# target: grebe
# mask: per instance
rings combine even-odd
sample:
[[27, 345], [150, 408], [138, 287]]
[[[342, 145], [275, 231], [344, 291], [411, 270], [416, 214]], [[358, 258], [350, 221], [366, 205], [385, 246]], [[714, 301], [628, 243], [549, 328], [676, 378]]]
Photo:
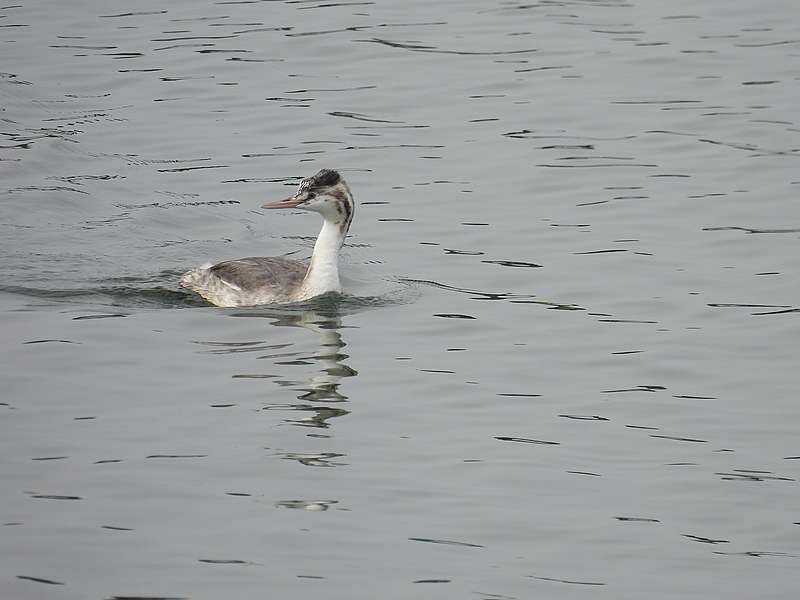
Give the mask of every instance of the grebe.
[[302, 180], [295, 194], [287, 199], [262, 205], [266, 209], [295, 208], [316, 212], [323, 217], [324, 223], [316, 241], [311, 259], [308, 265], [300, 261], [279, 257], [251, 257], [228, 261], [190, 271], [181, 276], [180, 285], [194, 291], [213, 304], [224, 307], [250, 306], [268, 304], [282, 304], [306, 300], [328, 292], [342, 292], [338, 271], [338, 256], [353, 218], [354, 204], [350, 189], [338, 171], [323, 169], [314, 175]]

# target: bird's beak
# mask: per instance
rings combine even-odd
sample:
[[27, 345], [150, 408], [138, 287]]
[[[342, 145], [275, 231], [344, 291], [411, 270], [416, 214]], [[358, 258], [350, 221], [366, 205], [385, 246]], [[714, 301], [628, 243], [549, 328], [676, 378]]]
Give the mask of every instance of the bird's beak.
[[268, 209], [272, 209], [293, 208], [298, 206], [302, 201], [295, 196], [279, 201], [268, 203], [263, 204], [260, 208]]

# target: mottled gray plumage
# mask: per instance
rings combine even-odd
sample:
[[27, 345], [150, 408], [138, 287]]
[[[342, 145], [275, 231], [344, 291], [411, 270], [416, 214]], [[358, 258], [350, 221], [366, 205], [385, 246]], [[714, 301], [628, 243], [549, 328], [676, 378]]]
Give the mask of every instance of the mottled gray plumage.
[[206, 269], [196, 269], [185, 274], [181, 281], [182, 285], [194, 291], [213, 303], [231, 306], [246, 306], [264, 303], [264, 290], [273, 290], [274, 295], [270, 303], [283, 303], [293, 301], [287, 294], [282, 294], [282, 290], [293, 290], [301, 285], [308, 269], [308, 264], [299, 261], [280, 257], [249, 257], [218, 263]]
[[208, 269], [216, 276], [243, 289], [247, 289], [268, 286], [295, 286], [300, 284], [305, 276], [308, 268], [308, 264], [299, 261], [280, 257], [248, 257], [219, 263]]

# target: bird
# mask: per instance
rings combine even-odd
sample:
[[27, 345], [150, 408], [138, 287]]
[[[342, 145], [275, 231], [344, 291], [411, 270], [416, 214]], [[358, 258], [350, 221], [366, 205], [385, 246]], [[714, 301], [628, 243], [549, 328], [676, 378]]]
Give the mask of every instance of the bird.
[[322, 216], [323, 224], [315, 243], [311, 258], [308, 263], [283, 257], [249, 257], [226, 261], [190, 270], [182, 275], [179, 285], [195, 292], [212, 304], [222, 307], [236, 307], [299, 302], [330, 292], [342, 292], [338, 268], [339, 254], [353, 219], [355, 206], [349, 186], [336, 170], [323, 169], [312, 176], [302, 179], [294, 195], [284, 200], [263, 204], [260, 208], [269, 209], [295, 208], [318, 213]]

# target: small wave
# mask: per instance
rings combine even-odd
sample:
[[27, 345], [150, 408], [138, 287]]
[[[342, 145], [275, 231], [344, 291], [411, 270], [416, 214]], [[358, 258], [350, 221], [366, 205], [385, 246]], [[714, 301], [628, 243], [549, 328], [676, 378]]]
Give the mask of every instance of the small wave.
[[[0, 285], [0, 292], [31, 297], [52, 302], [67, 302], [131, 308], [196, 308], [213, 306], [195, 293], [177, 286], [181, 272], [169, 270], [145, 277], [128, 276], [108, 279], [96, 285], [72, 288], [67, 287], [53, 288], [13, 285]], [[411, 302], [419, 293], [407, 283], [394, 279], [395, 286], [375, 294], [346, 294], [330, 293], [295, 304], [246, 307], [227, 309], [234, 316], [270, 316], [303, 312], [310, 310], [322, 313], [348, 314], [371, 308]], [[270, 315], [261, 314], [266, 309]]]
[[5, 286], [0, 286], [0, 292], [21, 295], [53, 302], [76, 302], [124, 307], [184, 308], [189, 307], [207, 306], [207, 303], [194, 294], [181, 290], [162, 287], [110, 286], [101, 286], [90, 288], [72, 288], [49, 289], [20, 286]]

